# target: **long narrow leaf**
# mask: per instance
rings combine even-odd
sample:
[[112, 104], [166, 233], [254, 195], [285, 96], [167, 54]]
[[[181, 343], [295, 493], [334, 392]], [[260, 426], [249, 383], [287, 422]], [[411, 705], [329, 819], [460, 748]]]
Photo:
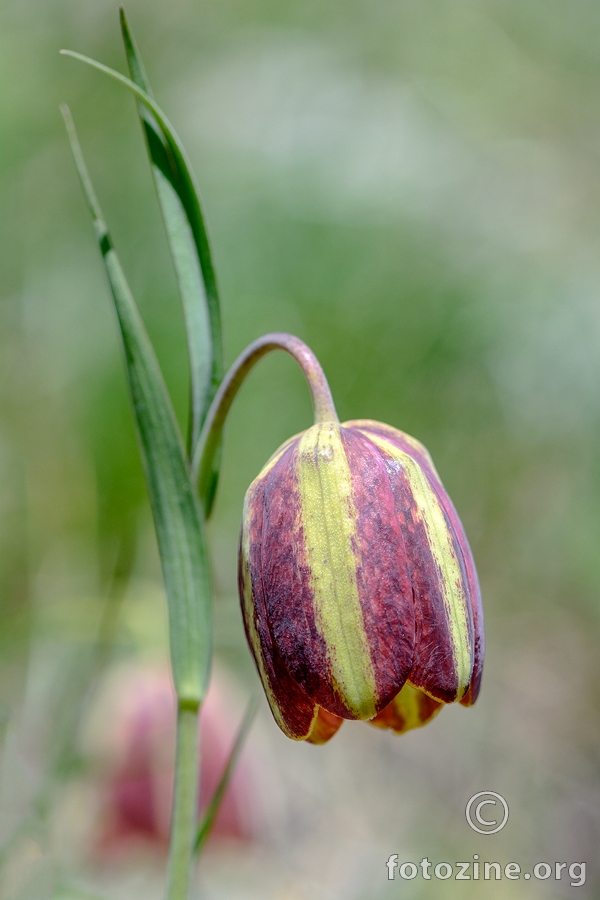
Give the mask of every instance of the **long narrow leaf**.
[[128, 380], [137, 424], [141, 451], [153, 513], [169, 609], [171, 657], [176, 690], [180, 701], [196, 704], [202, 700], [207, 686], [212, 643], [211, 622], [211, 598], [207, 555], [201, 518], [191, 485], [177, 424], [157, 360], [112, 243], [90, 180], [68, 108], [62, 107], [74, 158], [85, 196], [94, 221], [94, 228], [111, 290], [123, 342]]
[[[62, 53], [84, 62], [115, 79], [128, 88], [143, 105], [149, 114], [144, 123], [154, 170], [160, 180], [159, 196], [165, 212], [165, 220], [182, 294], [188, 330], [192, 376], [193, 416], [192, 439], [189, 450], [193, 452], [206, 412], [223, 375], [223, 356], [220, 311], [216, 281], [209, 243], [192, 171], [184, 149], [172, 125], [146, 89], [118, 72], [94, 60], [73, 51], [63, 49]], [[207, 385], [204, 326], [206, 313], [198, 308], [199, 289], [208, 312], [212, 350], [210, 357], [210, 378]], [[133, 64], [132, 74], [147, 85], [147, 81], [132, 40], [127, 45], [127, 53]]]
[[[146, 141], [147, 149], [180, 291], [185, 318], [191, 374], [190, 415], [188, 438], [190, 455], [197, 442], [208, 406], [213, 396], [216, 383], [222, 377], [220, 348], [213, 350], [207, 297], [210, 293], [214, 306], [219, 307], [213, 267], [207, 239], [194, 234], [193, 221], [189, 218], [188, 209], [193, 209], [203, 229], [199, 202], [196, 192], [189, 198], [190, 181], [181, 170], [178, 159], [172, 152], [165, 133], [150, 110], [138, 99], [137, 106]], [[153, 97], [144, 66], [122, 6], [119, 18], [131, 80], [149, 96]], [[201, 260], [202, 251], [209, 256], [204, 263], [205, 277]]]
[[205, 811], [202, 821], [199, 827], [195, 845], [195, 851], [198, 855], [210, 834], [213, 826], [226, 790], [233, 774], [240, 754], [256, 713], [257, 707], [256, 697], [253, 697], [249, 704], [235, 739], [231, 752], [220, 780], [208, 806]]

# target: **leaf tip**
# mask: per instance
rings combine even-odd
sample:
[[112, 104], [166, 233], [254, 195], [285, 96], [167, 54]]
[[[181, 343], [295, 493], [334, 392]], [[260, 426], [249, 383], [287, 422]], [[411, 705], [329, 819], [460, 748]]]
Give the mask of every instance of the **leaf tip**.
[[58, 106], [64, 120], [69, 138], [71, 138], [74, 130], [74, 125], [72, 116], [70, 108], [67, 103], [62, 103]]

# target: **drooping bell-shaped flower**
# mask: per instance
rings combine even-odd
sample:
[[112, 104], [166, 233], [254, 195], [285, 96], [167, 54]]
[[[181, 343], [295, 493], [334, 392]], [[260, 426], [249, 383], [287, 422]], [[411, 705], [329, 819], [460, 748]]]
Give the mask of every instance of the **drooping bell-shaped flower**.
[[339, 423], [327, 381], [314, 353], [301, 341], [290, 334], [273, 333], [256, 340], [238, 357], [220, 386], [207, 417], [199, 460], [199, 488], [210, 509], [212, 465], [228, 409], [250, 369], [268, 352], [280, 348], [293, 356], [302, 368], [312, 395], [316, 424], [283, 444], [249, 487], [245, 499], [239, 551], [238, 582], [246, 633], [274, 718], [288, 737], [318, 743], [328, 741], [345, 719], [359, 719], [400, 733], [428, 722], [443, 705], [457, 701], [471, 706], [479, 692], [484, 651], [482, 610], [475, 566], [462, 525], [425, 448], [415, 439], [388, 425], [368, 420]]
[[274, 717], [285, 734], [294, 739], [322, 743], [330, 738], [345, 719], [362, 719], [399, 733], [428, 722], [445, 703], [473, 704], [479, 691], [483, 658], [483, 620], [478, 581], [472, 556], [461, 523], [424, 446], [413, 438], [385, 424], [366, 420], [346, 422], [322, 421], [286, 442], [273, 456], [246, 492], [240, 543], [239, 586], [247, 635]]

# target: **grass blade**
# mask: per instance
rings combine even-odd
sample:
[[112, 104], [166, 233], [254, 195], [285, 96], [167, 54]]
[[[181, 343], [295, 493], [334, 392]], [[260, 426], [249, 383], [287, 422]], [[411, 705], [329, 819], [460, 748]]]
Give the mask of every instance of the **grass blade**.
[[200, 513], [191, 485], [182, 444], [175, 417], [156, 357], [114, 249], [88, 174], [69, 110], [63, 106], [63, 113], [78, 173], [93, 220], [96, 235], [110, 287], [123, 341], [127, 373], [155, 525], [168, 602], [171, 655], [175, 685], [180, 703], [196, 705], [203, 699], [208, 680], [212, 643], [212, 610], [208, 559]]
[[182, 298], [186, 322], [191, 373], [191, 416], [188, 447], [190, 458], [193, 453], [206, 413], [223, 375], [223, 357], [220, 310], [215, 274], [207, 233], [190, 165], [182, 145], [170, 122], [151, 96], [145, 72], [123, 12], [121, 12], [121, 23], [128, 62], [133, 80], [98, 62], [75, 52], [64, 50], [60, 52], [82, 61], [115, 79], [132, 91], [143, 108], [141, 116], [154, 176]]
[[220, 780], [208, 806], [205, 811], [202, 821], [199, 827], [195, 845], [195, 851], [198, 855], [210, 834], [226, 790], [233, 774], [240, 754], [257, 711], [257, 702], [254, 696], [249, 704], [235, 739], [231, 752]]
[[[209, 282], [212, 276], [212, 285], [205, 285], [200, 255], [201, 242], [195, 239], [192, 224], [186, 211], [185, 195], [187, 184], [162, 130], [152, 112], [138, 99], [137, 106], [146, 141], [147, 150], [179, 287], [186, 323], [191, 375], [190, 406], [188, 445], [190, 455], [198, 439], [207, 409], [216, 388], [216, 380], [222, 377], [220, 369], [213, 373], [214, 351], [212, 345], [207, 296], [212, 287], [215, 302], [218, 306], [212, 261], [208, 268]], [[153, 96], [141, 58], [122, 6], [120, 12], [120, 24], [131, 80], [149, 96]], [[200, 210], [197, 194], [190, 201]], [[210, 257], [208, 242], [205, 237], [206, 251]]]

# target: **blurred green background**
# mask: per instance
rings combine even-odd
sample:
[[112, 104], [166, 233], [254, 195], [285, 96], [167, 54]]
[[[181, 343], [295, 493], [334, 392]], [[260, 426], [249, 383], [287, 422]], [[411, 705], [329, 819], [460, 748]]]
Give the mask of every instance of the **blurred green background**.
[[[488, 648], [482, 695], [475, 709], [450, 708], [428, 727], [400, 738], [351, 722], [323, 749], [287, 743], [262, 707], [254, 753], [270, 760], [261, 791], [267, 825], [250, 845], [211, 848], [196, 891], [203, 897], [319, 898], [456, 897], [483, 891], [490, 897], [572, 896], [569, 881], [484, 883], [387, 882], [385, 861], [394, 852], [403, 860], [513, 859], [530, 868], [538, 861], [587, 861], [587, 879], [577, 896], [599, 897], [600, 791], [600, 78], [600, 7], [589, 0], [358, 0], [286, 3], [269, 0], [175, 0], [162, 4], [131, 0], [127, 7], [156, 95], [188, 148], [202, 193], [221, 288], [227, 361], [266, 330], [291, 330], [313, 347], [328, 375], [341, 418], [379, 418], [425, 442], [466, 526], [482, 581]], [[57, 105], [69, 102], [101, 202], [183, 422], [188, 378], [181, 311], [133, 100], [125, 90], [57, 51], [73, 48], [125, 71], [116, 6], [97, 0], [2, 0], [0, 21], [0, 896], [8, 898], [161, 896], [162, 859], [144, 857], [99, 865], [80, 836], [96, 777], [80, 736], [100, 683], [115, 661], [165, 657], [164, 614], [160, 574], [112, 309]], [[236, 599], [236, 546], [243, 492], [276, 446], [311, 422], [307, 390], [293, 362], [281, 353], [260, 364], [233, 408], [226, 436], [224, 468], [210, 536], [217, 593], [217, 650], [243, 697], [258, 684], [245, 643]], [[479, 789], [502, 792], [511, 807], [509, 825], [494, 837], [475, 835], [464, 822], [465, 803]]]

